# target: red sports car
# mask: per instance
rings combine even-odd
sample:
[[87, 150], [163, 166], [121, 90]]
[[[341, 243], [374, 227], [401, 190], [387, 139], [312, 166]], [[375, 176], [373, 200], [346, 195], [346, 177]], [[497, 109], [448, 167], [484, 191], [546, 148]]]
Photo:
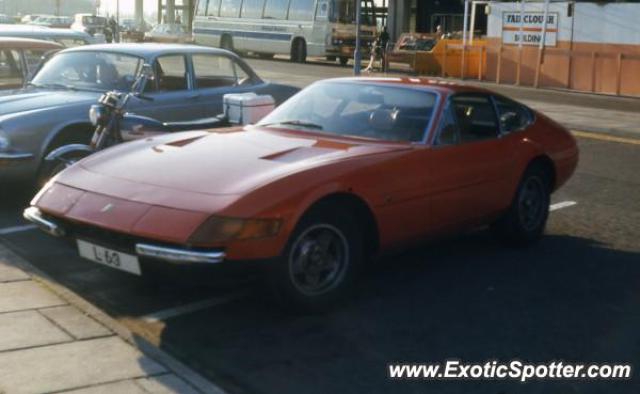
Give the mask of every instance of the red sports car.
[[312, 309], [325, 307], [344, 294], [359, 270], [373, 255], [401, 248], [431, 237], [489, 224], [502, 239], [515, 244], [528, 244], [540, 238], [547, 222], [550, 194], [568, 180], [578, 163], [578, 150], [571, 134], [557, 123], [519, 103], [483, 89], [415, 78], [348, 78], [316, 82], [288, 100], [255, 126], [171, 134], [124, 144], [89, 157], [60, 174], [39, 192], [24, 215], [53, 235], [66, 235], [77, 239], [78, 251], [85, 258], [136, 274], [144, 273], [145, 265], [166, 261], [179, 264], [239, 264], [253, 260], [265, 261], [277, 293], [292, 306]]

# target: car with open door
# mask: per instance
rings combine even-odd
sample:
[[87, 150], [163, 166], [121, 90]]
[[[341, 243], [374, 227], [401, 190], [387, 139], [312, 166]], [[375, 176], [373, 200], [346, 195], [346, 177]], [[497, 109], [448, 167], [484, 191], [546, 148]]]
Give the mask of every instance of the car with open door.
[[146, 267], [164, 263], [238, 266], [259, 260], [276, 295], [288, 305], [305, 311], [326, 308], [344, 296], [371, 257], [435, 237], [490, 225], [501, 239], [513, 245], [529, 245], [542, 237], [547, 219], [551, 194], [569, 180], [579, 160], [575, 138], [562, 126], [522, 104], [484, 89], [415, 78], [349, 78], [317, 82], [301, 91], [253, 126], [169, 134], [128, 143], [98, 153], [64, 170], [36, 195], [24, 216], [52, 235], [65, 235], [75, 239], [81, 257], [138, 275], [146, 273]]

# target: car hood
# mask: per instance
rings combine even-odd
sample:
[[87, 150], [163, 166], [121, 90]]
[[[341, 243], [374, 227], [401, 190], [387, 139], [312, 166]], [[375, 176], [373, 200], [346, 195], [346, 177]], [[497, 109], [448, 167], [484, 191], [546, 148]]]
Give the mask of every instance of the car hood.
[[80, 104], [92, 104], [96, 102], [102, 93], [96, 92], [56, 90], [26, 89], [21, 89], [0, 95], [0, 116], [15, 114], [37, 110], [53, 109], [62, 107], [73, 106]]
[[[342, 139], [323, 138], [313, 134], [281, 132], [256, 128], [176, 133], [121, 145], [92, 156], [79, 163], [79, 170], [62, 173], [57, 182], [87, 190], [87, 184], [96, 184], [88, 178], [101, 179], [99, 191], [109, 195], [108, 179], [135, 184], [209, 195], [236, 195], [243, 194], [282, 177], [329, 163], [369, 155], [401, 150], [410, 149], [407, 145]], [[74, 176], [82, 170], [86, 176]]]

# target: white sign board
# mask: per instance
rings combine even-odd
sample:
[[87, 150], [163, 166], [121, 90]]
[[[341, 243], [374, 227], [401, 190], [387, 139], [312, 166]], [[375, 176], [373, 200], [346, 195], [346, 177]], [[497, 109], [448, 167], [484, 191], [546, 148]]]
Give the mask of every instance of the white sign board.
[[[502, 23], [502, 40], [504, 44], [527, 45], [540, 45], [542, 38], [542, 33], [544, 22], [544, 12], [525, 12], [523, 20], [524, 23], [521, 27], [521, 13], [516, 11], [514, 12], [503, 12]], [[558, 13], [554, 12], [547, 15], [546, 37], [545, 42], [546, 46], [557, 46], [558, 22]], [[522, 32], [520, 31], [522, 26]]]

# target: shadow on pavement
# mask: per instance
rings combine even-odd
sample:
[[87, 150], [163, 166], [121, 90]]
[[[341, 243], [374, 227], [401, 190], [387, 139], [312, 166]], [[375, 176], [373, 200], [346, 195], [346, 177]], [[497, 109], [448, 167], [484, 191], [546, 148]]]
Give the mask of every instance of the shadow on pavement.
[[357, 288], [352, 301], [322, 316], [288, 316], [262, 297], [254, 297], [166, 322], [160, 345], [231, 392], [268, 393], [387, 392], [557, 393], [640, 392], [638, 381], [547, 381], [526, 383], [503, 381], [464, 382], [446, 381], [390, 381], [387, 377], [387, 363], [438, 363], [450, 359], [481, 363], [495, 359], [506, 362], [515, 359], [531, 362], [547, 363], [556, 360], [579, 363], [638, 363], [640, 359], [640, 316], [638, 312], [640, 267], [639, 253], [615, 251], [591, 240], [567, 236], [546, 236], [539, 245], [526, 249], [506, 249], [496, 243], [486, 231], [430, 246], [382, 261], [371, 270]]

